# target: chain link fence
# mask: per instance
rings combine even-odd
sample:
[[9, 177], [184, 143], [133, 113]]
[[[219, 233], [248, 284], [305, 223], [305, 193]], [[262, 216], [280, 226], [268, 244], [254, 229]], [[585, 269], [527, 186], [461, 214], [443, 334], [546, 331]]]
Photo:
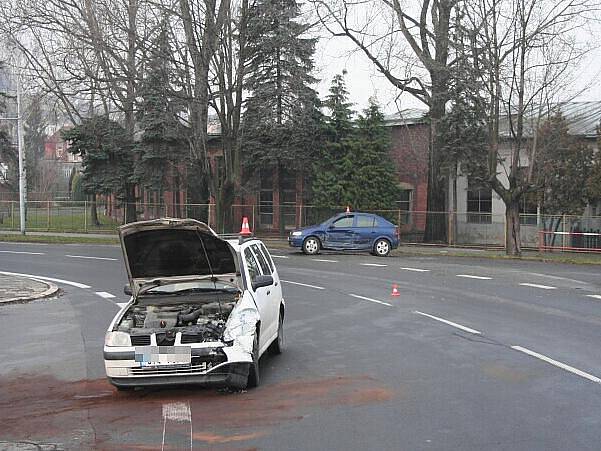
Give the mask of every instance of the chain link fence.
[[[445, 235], [438, 242], [449, 245], [503, 247], [505, 242], [505, 215], [498, 215], [466, 212], [462, 213], [407, 211], [396, 209], [364, 211], [382, 216], [400, 228], [402, 242], [408, 243], [422, 243], [427, 222], [434, 224], [434, 229], [446, 231]], [[94, 205], [87, 201], [38, 200], [28, 202], [26, 213], [26, 229], [30, 231], [98, 233], [114, 233], [122, 223], [130, 221], [124, 203], [112, 203], [108, 200], [96, 202], [94, 215]], [[522, 247], [544, 250], [572, 250], [601, 252], [601, 216], [593, 217], [559, 215], [520, 215]], [[222, 225], [220, 233], [238, 233], [242, 218], [247, 216], [251, 230], [262, 236], [286, 237], [290, 230], [320, 223], [335, 215], [345, 211], [347, 207], [321, 208], [313, 206], [288, 205], [278, 206], [271, 205], [238, 204], [230, 206], [222, 215], [229, 218], [229, 224]], [[217, 212], [215, 204], [166, 204], [136, 203], [136, 220], [147, 220], [165, 217], [192, 218], [208, 223], [217, 230]], [[19, 203], [15, 200], [0, 200], [0, 231], [16, 231], [20, 229], [19, 216]]]

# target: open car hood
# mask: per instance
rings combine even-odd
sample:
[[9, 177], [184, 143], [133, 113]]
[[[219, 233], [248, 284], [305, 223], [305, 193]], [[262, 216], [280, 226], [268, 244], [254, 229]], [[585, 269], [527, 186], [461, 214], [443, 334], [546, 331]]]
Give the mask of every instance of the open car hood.
[[170, 282], [205, 279], [211, 279], [235, 284], [237, 279], [237, 258], [235, 250], [224, 240], [218, 237], [214, 231], [206, 224], [193, 219], [177, 219], [166, 218], [127, 224], [119, 228], [119, 234], [129, 281], [134, 297], [138, 295], [142, 287], [150, 285], [160, 285]]

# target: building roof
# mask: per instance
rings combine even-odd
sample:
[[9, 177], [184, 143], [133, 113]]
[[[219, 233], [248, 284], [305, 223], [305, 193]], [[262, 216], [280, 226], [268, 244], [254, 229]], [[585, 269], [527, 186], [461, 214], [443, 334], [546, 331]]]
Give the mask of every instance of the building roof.
[[427, 123], [427, 117], [428, 111], [424, 109], [412, 108], [404, 109], [392, 114], [386, 115], [384, 119], [385, 121], [385, 125], [387, 126], [410, 125], [423, 124]]

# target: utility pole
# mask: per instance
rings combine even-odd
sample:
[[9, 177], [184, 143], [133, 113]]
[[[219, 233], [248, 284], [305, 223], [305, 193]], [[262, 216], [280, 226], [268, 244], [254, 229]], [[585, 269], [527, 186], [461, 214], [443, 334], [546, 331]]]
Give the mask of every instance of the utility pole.
[[25, 224], [26, 220], [26, 188], [27, 184], [24, 145], [24, 135], [23, 118], [21, 100], [21, 78], [19, 73], [17, 80], [17, 117], [18, 151], [19, 175], [19, 194], [20, 216], [20, 230], [22, 235], [26, 234]]

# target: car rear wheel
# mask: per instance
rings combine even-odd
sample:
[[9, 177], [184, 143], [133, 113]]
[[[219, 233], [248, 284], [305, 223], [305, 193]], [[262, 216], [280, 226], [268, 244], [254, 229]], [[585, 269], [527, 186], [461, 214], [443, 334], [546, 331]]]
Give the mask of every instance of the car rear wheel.
[[383, 257], [387, 256], [390, 252], [391, 248], [390, 242], [388, 240], [384, 239], [379, 239], [375, 242], [374, 247], [374, 251], [375, 255], [382, 257]]
[[304, 253], [309, 255], [313, 255], [318, 253], [321, 247], [319, 239], [315, 237], [311, 236], [309, 237], [308, 237], [304, 240], [302, 248]]
[[249, 370], [247, 386], [248, 388], [252, 388], [257, 387], [260, 383], [259, 357], [259, 344], [258, 339], [259, 331], [257, 330], [255, 334], [253, 345], [253, 361], [250, 365]]

